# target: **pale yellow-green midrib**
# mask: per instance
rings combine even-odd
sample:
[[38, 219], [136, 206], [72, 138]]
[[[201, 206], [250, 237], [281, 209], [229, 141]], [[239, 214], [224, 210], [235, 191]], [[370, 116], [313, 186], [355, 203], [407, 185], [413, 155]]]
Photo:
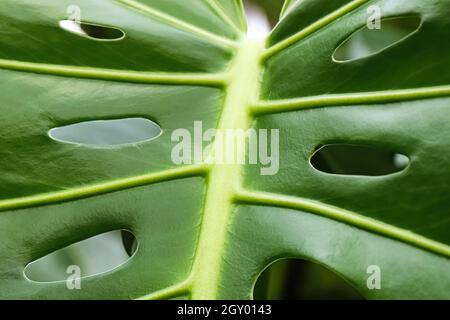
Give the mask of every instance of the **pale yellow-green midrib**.
[[[214, 164], [210, 167], [207, 180], [207, 191], [202, 225], [196, 257], [191, 275], [191, 295], [193, 299], [217, 299], [219, 286], [221, 265], [228, 224], [233, 210], [234, 203], [233, 199], [241, 181], [242, 171], [242, 165]], [[226, 88], [226, 96], [221, 119], [219, 125], [218, 130], [233, 129], [242, 129], [246, 130], [251, 126], [250, 107], [259, 95], [259, 79], [261, 72], [260, 56], [264, 46], [263, 42], [244, 40], [232, 68], [228, 84]]]

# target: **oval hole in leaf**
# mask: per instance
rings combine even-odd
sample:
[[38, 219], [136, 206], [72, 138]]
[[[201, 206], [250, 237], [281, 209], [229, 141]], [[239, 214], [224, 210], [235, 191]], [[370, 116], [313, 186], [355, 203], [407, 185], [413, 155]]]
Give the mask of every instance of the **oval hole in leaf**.
[[419, 29], [421, 24], [421, 18], [417, 16], [407, 16], [403, 17], [386, 18], [381, 20], [380, 29], [370, 29], [366, 26], [354, 33], [337, 47], [332, 56], [334, 61], [339, 62], [347, 62], [360, 59], [379, 53], [384, 50], [409, 37]]
[[69, 32], [76, 34], [80, 36], [86, 37], [97, 40], [116, 41], [122, 40], [125, 36], [125, 33], [119, 29], [113, 27], [87, 23], [70, 20], [63, 20], [59, 22], [59, 26], [63, 29]]
[[378, 176], [386, 175], [404, 170], [409, 164], [409, 158], [405, 155], [388, 151], [377, 149], [370, 147], [356, 145], [336, 144], [330, 144], [318, 148], [313, 155], [310, 160], [311, 165], [316, 169], [322, 172], [333, 174], [349, 175]]
[[66, 143], [83, 145], [91, 147], [103, 147], [133, 144], [152, 140], [160, 136], [162, 132], [161, 128], [155, 122], [142, 118], [125, 118], [127, 119], [105, 120], [98, 120], [82, 122], [74, 124], [51, 129], [48, 133], [53, 140]]
[[253, 295], [256, 300], [307, 300], [311, 299], [324, 300], [345, 300], [350, 299], [354, 300], [364, 299], [360, 293], [340, 276], [324, 267], [315, 263], [299, 259], [283, 259], [275, 262], [265, 269], [259, 277], [255, 285]]
[[[24, 270], [25, 276], [30, 280], [37, 282], [43, 282], [66, 281], [73, 272], [67, 273], [69, 266], [78, 266], [81, 273], [81, 277], [91, 276], [110, 271], [130, 260], [137, 249], [137, 240], [131, 232], [123, 230], [115, 230], [98, 235], [73, 244], [53, 252], [28, 264]], [[121, 239], [124, 233], [135, 243], [132, 250], [127, 252], [124, 244]]]

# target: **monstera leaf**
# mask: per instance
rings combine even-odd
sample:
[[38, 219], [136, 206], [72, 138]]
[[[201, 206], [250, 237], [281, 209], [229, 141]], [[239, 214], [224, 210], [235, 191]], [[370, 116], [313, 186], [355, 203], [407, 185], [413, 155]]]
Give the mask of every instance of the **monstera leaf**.
[[[450, 298], [450, 121], [450, 0], [291, 0], [285, 4], [281, 20], [265, 41], [247, 40], [241, 2], [233, 0], [1, 0], [0, 5], [0, 137], [0, 298], [50, 299], [173, 298], [214, 299], [250, 299], [257, 276], [272, 262], [285, 258], [302, 258], [322, 265], [343, 277], [367, 298]], [[171, 133], [182, 127], [193, 133], [195, 121], [201, 121], [203, 128], [232, 129], [279, 129], [279, 170], [273, 175], [260, 174], [265, 164], [224, 164], [203, 161], [180, 165], [173, 162]], [[65, 282], [37, 283], [24, 276], [25, 265], [60, 248], [111, 230], [131, 230], [140, 245], [130, 261], [111, 271], [82, 279], [82, 290], [68, 290]], [[89, 121], [146, 118], [159, 126], [163, 132], [151, 141], [104, 147], [58, 141], [48, 135], [52, 129]], [[325, 145], [361, 146], [406, 155], [410, 160], [406, 168], [394, 173], [372, 175], [324, 172], [311, 165], [311, 157]], [[342, 62], [333, 58], [336, 49], [367, 24], [368, 6], [380, 6], [384, 18], [416, 17], [421, 23], [412, 34], [371, 55]], [[382, 288], [367, 286], [370, 266], [379, 267]], [[70, 20], [68, 8], [79, 8], [78, 30], [63, 28]]]

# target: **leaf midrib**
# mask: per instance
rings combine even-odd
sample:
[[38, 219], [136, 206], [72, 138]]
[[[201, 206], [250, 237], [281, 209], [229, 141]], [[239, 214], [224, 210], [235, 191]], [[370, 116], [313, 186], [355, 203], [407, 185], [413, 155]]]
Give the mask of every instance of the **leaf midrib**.
[[[220, 282], [220, 272], [227, 232], [235, 204], [234, 201], [237, 189], [241, 185], [243, 166], [238, 163], [234, 164], [212, 164], [209, 169], [205, 204], [199, 242], [191, 275], [192, 281], [191, 294], [193, 299], [217, 299], [219, 294], [218, 290]], [[259, 97], [260, 83], [259, 79], [262, 72], [262, 67], [260, 56], [264, 46], [263, 42], [244, 40], [237, 55], [232, 68], [232, 75], [226, 93], [226, 98], [218, 128], [219, 132], [230, 129], [241, 129], [245, 131], [250, 128], [252, 121], [249, 110], [253, 102]], [[234, 144], [225, 146], [233, 148]], [[225, 150], [224, 154], [231, 152]]]

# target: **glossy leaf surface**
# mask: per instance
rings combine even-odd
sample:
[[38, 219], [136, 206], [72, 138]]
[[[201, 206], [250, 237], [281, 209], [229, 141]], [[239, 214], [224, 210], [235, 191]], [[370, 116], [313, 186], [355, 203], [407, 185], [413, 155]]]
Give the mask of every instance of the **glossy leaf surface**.
[[[132, 299], [141, 298], [250, 299], [257, 276], [270, 264], [282, 258], [300, 258], [313, 261], [340, 275], [369, 299], [425, 298], [450, 299], [450, 57], [450, 0], [289, 0], [285, 5], [281, 19], [265, 42], [246, 39], [243, 8], [239, 0], [41, 0], [3, 0], [0, 4], [0, 222], [0, 297], [34, 299]], [[195, 121], [202, 121], [204, 128], [233, 129], [279, 129], [279, 171], [274, 175], [261, 175], [261, 165], [175, 164], [171, 158], [171, 133], [182, 127], [193, 133]], [[24, 275], [25, 265], [70, 244], [113, 230], [130, 230], [140, 244], [131, 259], [114, 270], [81, 279], [81, 290], [68, 290], [65, 281], [42, 283], [30, 281]], [[401, 153], [411, 160], [404, 170], [380, 176], [326, 174], [312, 167], [309, 160], [318, 147], [330, 144], [356, 145]], [[337, 47], [366, 24], [368, 6], [379, 5], [385, 17], [418, 16], [422, 23], [415, 33], [376, 54], [343, 63], [331, 59]], [[161, 135], [148, 141], [106, 148], [55, 141], [47, 135], [50, 129], [84, 122], [129, 118], [149, 119], [161, 128]], [[106, 42], [61, 29], [60, 22], [71, 18], [67, 11], [72, 5], [79, 9], [81, 22], [122, 31], [125, 37]], [[368, 266], [377, 265], [382, 273], [382, 287], [378, 291], [367, 288]]]

